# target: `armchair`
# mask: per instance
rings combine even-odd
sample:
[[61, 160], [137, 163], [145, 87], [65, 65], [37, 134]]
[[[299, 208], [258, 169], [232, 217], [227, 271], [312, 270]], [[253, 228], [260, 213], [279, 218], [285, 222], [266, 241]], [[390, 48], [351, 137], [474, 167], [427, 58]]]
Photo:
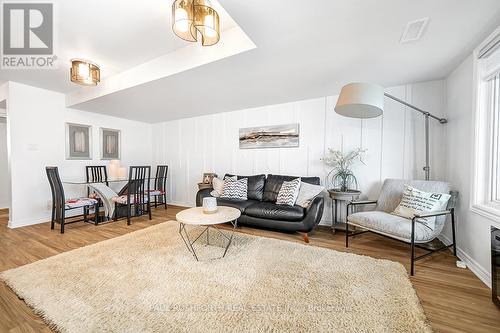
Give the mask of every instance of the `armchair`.
[[[350, 202], [347, 206], [346, 231], [346, 248], [349, 244], [349, 237], [368, 232], [374, 233], [406, 243], [410, 244], [411, 248], [411, 265], [410, 274], [414, 276], [414, 262], [428, 256], [436, 252], [453, 247], [453, 253], [456, 257], [455, 222], [454, 209], [453, 205], [455, 200], [450, 199], [446, 210], [433, 212], [416, 214], [411, 220], [390, 214], [397, 206], [401, 200], [405, 184], [409, 185], [426, 192], [443, 193], [448, 193], [450, 189], [448, 183], [436, 181], [427, 181], [392, 179], [387, 179], [384, 183], [378, 200], [360, 201]], [[422, 245], [430, 242], [440, 235], [443, 229], [448, 214], [451, 218], [452, 230], [452, 244], [436, 249], [431, 249]], [[363, 205], [375, 205], [374, 211], [366, 211], [350, 214], [352, 207], [360, 206]], [[436, 217], [434, 230], [417, 221], [424, 217]], [[415, 257], [415, 246], [428, 251], [426, 254]], [[365, 230], [358, 232], [349, 233], [349, 225], [354, 225]]]

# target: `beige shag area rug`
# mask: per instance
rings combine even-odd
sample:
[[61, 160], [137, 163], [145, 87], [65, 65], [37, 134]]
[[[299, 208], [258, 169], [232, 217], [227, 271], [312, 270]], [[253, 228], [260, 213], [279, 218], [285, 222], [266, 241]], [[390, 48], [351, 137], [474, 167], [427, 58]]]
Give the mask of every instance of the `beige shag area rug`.
[[[431, 332], [430, 327], [405, 269], [401, 264], [302, 244], [266, 238], [238, 234], [224, 259], [195, 261], [180, 238], [177, 222], [168, 222], [119, 237], [58, 255], [2, 273], [1, 278], [56, 331], [67, 332], [219, 332], [226, 331], [277, 332], [282, 331], [307, 332]], [[215, 246], [205, 244], [197, 246], [202, 256], [210, 257], [221, 250]], [[210, 242], [219, 241], [214, 237]]]

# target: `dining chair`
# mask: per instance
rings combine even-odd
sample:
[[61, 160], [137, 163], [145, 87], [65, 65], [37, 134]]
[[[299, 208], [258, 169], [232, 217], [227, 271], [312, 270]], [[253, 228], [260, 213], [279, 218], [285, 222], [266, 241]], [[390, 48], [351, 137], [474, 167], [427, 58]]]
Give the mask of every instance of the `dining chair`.
[[[103, 183], [107, 186], [109, 186], [106, 166], [102, 165], [97, 165], [93, 166], [86, 166], [86, 180], [87, 184], [92, 183]], [[103, 204], [97, 193], [88, 186], [87, 189], [87, 196], [90, 198], [95, 199], [99, 201], [99, 206], [103, 208]], [[87, 209], [89, 208], [84, 208]]]
[[[168, 169], [168, 165], [158, 165], [156, 172], [155, 185], [154, 189], [150, 191], [150, 196], [154, 197], [154, 205], [155, 209], [158, 205], [164, 205], [164, 208], [167, 209], [166, 194], [166, 185]], [[160, 201], [157, 201], [159, 197]]]
[[[90, 208], [94, 208], [94, 222], [97, 226], [99, 215], [99, 205], [98, 200], [90, 198], [79, 198], [66, 200], [64, 190], [57, 167], [46, 167], [46, 172], [51, 190], [52, 196], [52, 208], [51, 229], [54, 229], [56, 222], [60, 224], [60, 233], [63, 234], [65, 229], [65, 225], [67, 224], [84, 221], [85, 222], [89, 222], [88, 217], [88, 213], [90, 212]], [[77, 209], [83, 209], [83, 219], [66, 222], [66, 211]]]
[[[103, 183], [107, 186], [109, 186], [106, 166], [102, 165], [97, 165], [95, 166], [86, 166], [86, 179], [87, 183]], [[88, 195], [90, 197], [92, 193], [95, 193], [89, 188], [87, 189]]]
[[132, 211], [136, 217], [147, 213], [150, 221], [152, 218], [151, 214], [150, 195], [150, 178], [151, 166], [131, 166], [129, 170], [129, 179], [127, 185], [127, 193], [118, 196], [112, 199], [115, 204], [115, 209], [114, 220], [116, 221], [118, 217], [119, 206], [126, 206], [127, 214], [127, 225], [131, 224]]

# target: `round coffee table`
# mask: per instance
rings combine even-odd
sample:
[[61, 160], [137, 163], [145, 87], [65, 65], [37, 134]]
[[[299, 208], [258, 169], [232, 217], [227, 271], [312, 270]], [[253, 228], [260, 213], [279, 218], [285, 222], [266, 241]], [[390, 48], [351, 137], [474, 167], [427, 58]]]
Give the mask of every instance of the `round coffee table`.
[[[232, 207], [219, 206], [217, 212], [209, 214], [203, 212], [203, 208], [201, 207], [190, 208], [182, 211], [176, 214], [176, 219], [179, 223], [179, 232], [187, 248], [193, 255], [197, 261], [199, 260], [194, 248], [195, 242], [199, 240], [202, 235], [206, 234], [207, 240], [207, 245], [209, 245], [209, 229], [214, 229], [227, 240], [227, 244], [224, 248], [224, 252], [221, 258], [225, 256], [231, 244], [235, 230], [237, 226], [237, 220], [241, 214], [240, 210]], [[203, 226], [204, 228], [202, 232], [192, 240], [189, 236], [186, 227], [187, 225], [198, 226]], [[217, 225], [230, 222], [234, 226], [229, 236], [224, 233]]]

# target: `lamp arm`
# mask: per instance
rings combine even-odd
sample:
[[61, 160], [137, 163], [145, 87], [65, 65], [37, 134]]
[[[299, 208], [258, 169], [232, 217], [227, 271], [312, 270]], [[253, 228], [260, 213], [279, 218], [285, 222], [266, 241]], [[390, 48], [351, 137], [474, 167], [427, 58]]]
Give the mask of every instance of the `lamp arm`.
[[444, 124], [448, 122], [446, 118], [442, 118], [435, 116], [429, 112], [423, 110], [400, 99], [387, 93], [384, 93], [385, 96], [408, 107], [409, 107], [421, 113], [425, 116], [427, 116], [437, 120], [438, 121], [442, 124]]

